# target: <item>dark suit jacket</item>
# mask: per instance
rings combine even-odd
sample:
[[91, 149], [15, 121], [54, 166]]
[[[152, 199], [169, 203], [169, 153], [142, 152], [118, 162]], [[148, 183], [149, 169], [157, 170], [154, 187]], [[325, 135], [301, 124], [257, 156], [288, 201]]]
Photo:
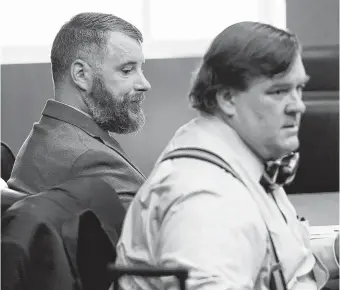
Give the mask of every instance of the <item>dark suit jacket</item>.
[[125, 213], [116, 193], [112, 191], [111, 185], [97, 177], [91, 178], [86, 177], [71, 181], [42, 193], [30, 196], [16, 203], [2, 215], [1, 264], [1, 288], [8, 290], [62, 290], [80, 289], [107, 290], [112, 281], [106, 269], [108, 263], [114, 262], [116, 256], [114, 248], [120, 233]]
[[18, 153], [8, 185], [12, 189], [30, 194], [36, 194], [71, 179], [84, 176], [94, 176], [103, 177], [110, 184], [112, 188], [119, 196], [134, 195], [146, 178], [131, 161], [116, 140], [110, 137], [107, 132], [103, 130], [89, 117], [74, 108], [53, 100], [48, 100], [38, 123], [35, 123], [31, 132]]

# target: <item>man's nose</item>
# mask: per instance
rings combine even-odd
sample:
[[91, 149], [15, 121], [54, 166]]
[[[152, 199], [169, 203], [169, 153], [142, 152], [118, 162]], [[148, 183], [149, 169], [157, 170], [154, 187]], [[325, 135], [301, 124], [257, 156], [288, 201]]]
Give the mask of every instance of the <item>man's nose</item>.
[[306, 106], [302, 98], [302, 92], [298, 91], [293, 91], [295, 92], [292, 92], [290, 101], [288, 104], [286, 109], [287, 113], [298, 113], [302, 114], [305, 113], [306, 109]]
[[150, 90], [151, 89], [151, 85], [144, 75], [145, 74], [141, 74], [140, 78], [139, 78], [138, 82], [136, 82], [135, 86], [135, 90], [137, 91], [141, 91], [145, 92]]

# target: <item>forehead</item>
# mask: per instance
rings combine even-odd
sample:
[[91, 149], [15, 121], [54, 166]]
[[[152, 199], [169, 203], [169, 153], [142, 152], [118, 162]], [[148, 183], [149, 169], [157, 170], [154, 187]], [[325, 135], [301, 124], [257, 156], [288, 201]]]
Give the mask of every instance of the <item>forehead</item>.
[[278, 82], [295, 83], [306, 82], [309, 78], [306, 73], [301, 56], [299, 53], [295, 58], [291, 66], [287, 72], [282, 75], [277, 76], [272, 79], [271, 79], [273, 83]]
[[132, 38], [122, 33], [118, 32], [111, 32], [108, 37], [107, 44], [107, 57], [115, 64], [120, 65], [126, 63], [144, 63], [145, 60], [141, 44], [139, 41]]
[[262, 78], [257, 81], [255, 81], [255, 85], [256, 84], [267, 87], [278, 85], [295, 85], [303, 83], [305, 83], [309, 80], [309, 76], [306, 73], [300, 53], [295, 58], [293, 62], [287, 72], [278, 75], [273, 77], [274, 78]]

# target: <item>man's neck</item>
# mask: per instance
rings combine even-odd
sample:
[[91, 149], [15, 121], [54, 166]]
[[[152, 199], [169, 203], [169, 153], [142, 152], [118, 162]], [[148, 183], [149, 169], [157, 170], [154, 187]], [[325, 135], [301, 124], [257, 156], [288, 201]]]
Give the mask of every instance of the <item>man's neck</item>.
[[61, 103], [62, 103], [67, 106], [72, 108], [80, 112], [88, 117], [92, 119], [92, 116], [85, 112], [79, 109], [78, 108], [68, 104], [61, 102], [57, 100], [54, 101]]
[[54, 96], [56, 101], [67, 105], [83, 113], [91, 118], [90, 113], [87, 106], [83, 100], [82, 96], [80, 95], [78, 91], [71, 90], [67, 90], [62, 88], [56, 88]]
[[78, 90], [74, 89], [69, 89], [62, 87], [56, 87], [54, 96], [56, 101], [60, 102], [76, 109], [89, 115], [89, 111], [87, 106], [85, 103], [81, 94]]

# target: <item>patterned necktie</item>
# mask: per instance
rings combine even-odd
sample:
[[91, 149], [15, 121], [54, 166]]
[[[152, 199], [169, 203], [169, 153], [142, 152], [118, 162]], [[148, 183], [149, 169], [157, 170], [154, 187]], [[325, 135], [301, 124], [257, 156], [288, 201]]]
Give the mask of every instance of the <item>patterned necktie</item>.
[[268, 193], [274, 191], [277, 187], [284, 186], [290, 184], [294, 180], [297, 170], [299, 162], [299, 152], [293, 152], [290, 154], [285, 156], [279, 160], [267, 162], [265, 166], [265, 171], [261, 178], [260, 183]]

